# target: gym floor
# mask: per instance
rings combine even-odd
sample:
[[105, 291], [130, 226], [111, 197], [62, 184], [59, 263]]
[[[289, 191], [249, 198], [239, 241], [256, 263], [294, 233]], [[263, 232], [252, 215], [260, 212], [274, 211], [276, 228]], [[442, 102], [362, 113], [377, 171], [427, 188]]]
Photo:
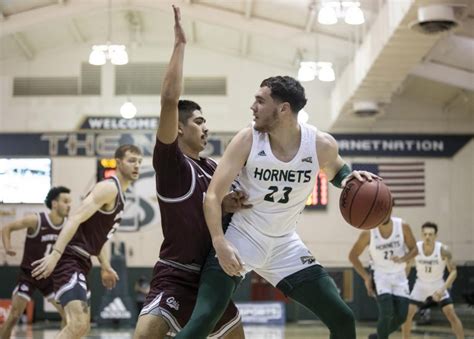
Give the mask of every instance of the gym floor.
[[[245, 326], [245, 331], [247, 339], [302, 339], [304, 338], [323, 339], [328, 339], [328, 331], [318, 322], [310, 322], [312, 323], [292, 324], [284, 326]], [[40, 323], [42, 324], [26, 325], [20, 325], [16, 329], [11, 338], [53, 339], [58, 332], [57, 323]], [[412, 332], [412, 339], [454, 338], [448, 326], [417, 326]], [[116, 339], [124, 339], [132, 338], [133, 334], [133, 329], [93, 328], [87, 338]], [[369, 334], [374, 332], [375, 324], [358, 324], [357, 329], [357, 334], [358, 338], [367, 338]], [[465, 329], [466, 338], [474, 339], [474, 330], [470, 329]], [[389, 338], [392, 339], [398, 339], [402, 338], [401, 333], [397, 332]]]

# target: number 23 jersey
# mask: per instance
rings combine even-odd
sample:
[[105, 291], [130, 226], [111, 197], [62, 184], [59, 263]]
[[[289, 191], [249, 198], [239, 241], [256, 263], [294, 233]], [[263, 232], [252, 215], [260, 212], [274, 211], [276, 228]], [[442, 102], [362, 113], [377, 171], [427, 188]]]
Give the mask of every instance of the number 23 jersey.
[[253, 138], [252, 147], [248, 159], [237, 180], [250, 197], [248, 202], [254, 206], [249, 209], [240, 210], [233, 215], [231, 225], [249, 231], [249, 227], [255, 229], [259, 232], [269, 236], [280, 236], [288, 234], [295, 230], [298, 218], [303, 209], [308, 198], [314, 187], [316, 175], [319, 171], [319, 166], [316, 149], [316, 139], [317, 129], [310, 125], [301, 123], [301, 140], [299, 149], [291, 161], [287, 162], [280, 161], [272, 153], [268, 134], [253, 130]]

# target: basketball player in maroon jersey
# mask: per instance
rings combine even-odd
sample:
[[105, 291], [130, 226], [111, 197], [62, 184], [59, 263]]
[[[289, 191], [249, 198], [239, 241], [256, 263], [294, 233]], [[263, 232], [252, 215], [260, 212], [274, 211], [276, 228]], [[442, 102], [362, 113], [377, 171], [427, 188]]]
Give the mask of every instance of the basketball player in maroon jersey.
[[5, 339], [10, 337], [13, 328], [23, 313], [27, 305], [36, 289], [40, 291], [44, 297], [50, 301], [60, 314], [65, 326], [65, 320], [63, 309], [54, 300], [54, 288], [52, 278], [45, 279], [40, 281], [36, 280], [31, 277], [32, 263], [41, 258], [46, 254], [50, 253], [57, 238], [69, 213], [71, 201], [70, 192], [68, 188], [61, 186], [50, 188], [45, 200], [45, 205], [50, 209], [49, 213], [44, 212], [28, 215], [21, 219], [12, 222], [6, 225], [2, 230], [2, 239], [7, 255], [15, 256], [16, 254], [11, 245], [11, 232], [27, 229], [26, 237], [18, 282], [12, 294], [12, 307], [7, 319], [0, 330], [0, 338]]
[[119, 226], [125, 202], [124, 193], [133, 181], [138, 179], [142, 156], [140, 149], [133, 145], [122, 145], [115, 152], [117, 167], [116, 175], [97, 183], [83, 201], [77, 210], [72, 214], [61, 232], [51, 253], [43, 258], [33, 263], [35, 267], [31, 275], [37, 279], [45, 279], [53, 273], [55, 296], [65, 310], [67, 323], [57, 337], [64, 339], [79, 338], [86, 335], [90, 326], [90, 312], [88, 304], [89, 293], [86, 278], [92, 265], [90, 256], [97, 256], [101, 265], [101, 276], [103, 285], [107, 288], [113, 288], [118, 280], [118, 275], [112, 268], [104, 250], [104, 244], [113, 234]]
[[[136, 327], [135, 338], [163, 338], [169, 331], [176, 333], [186, 324], [193, 310], [197, 294], [201, 268], [211, 248], [211, 240], [205, 221], [203, 211], [203, 199], [217, 164], [212, 160], [198, 155], [206, 147], [208, 130], [200, 107], [196, 102], [179, 100], [181, 94], [183, 77], [183, 63], [186, 40], [180, 21], [180, 9], [173, 6], [175, 18], [175, 41], [173, 53], [162, 86], [160, 123], [157, 133], [153, 159], [153, 163], [156, 174], [156, 186], [161, 215], [164, 239], [160, 252], [160, 260], [156, 263], [150, 289]], [[230, 303], [214, 330], [211, 337], [243, 338], [244, 336], [239, 314], [234, 304]], [[242, 192], [229, 193], [223, 204], [224, 211], [232, 212], [241, 207], [251, 207], [244, 205], [246, 197]]]

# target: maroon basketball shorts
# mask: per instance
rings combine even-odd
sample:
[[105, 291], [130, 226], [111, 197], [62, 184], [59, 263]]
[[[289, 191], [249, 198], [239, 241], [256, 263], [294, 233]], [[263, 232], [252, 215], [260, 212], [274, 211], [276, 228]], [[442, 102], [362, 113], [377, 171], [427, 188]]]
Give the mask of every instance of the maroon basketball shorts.
[[52, 274], [54, 283], [55, 298], [64, 308], [70, 301], [79, 300], [88, 302], [90, 298], [90, 293], [87, 281], [87, 276], [91, 268], [92, 264], [89, 258], [83, 257], [79, 254], [74, 253], [67, 249], [57, 264]]
[[[160, 261], [154, 266], [153, 278], [151, 282], [150, 291], [147, 296], [143, 307], [140, 316], [149, 314], [162, 317], [168, 323], [171, 332], [177, 333], [186, 325], [193, 311], [197, 296], [199, 285], [199, 272], [174, 267]], [[219, 321], [209, 337], [221, 337], [233, 330], [240, 320], [240, 316], [235, 304], [231, 301], [222, 317]]]
[[22, 268], [21, 269], [18, 279], [18, 283], [13, 291], [12, 295], [17, 295], [29, 301], [31, 300], [34, 293], [37, 288], [46, 299], [51, 300], [54, 298], [54, 291], [53, 280], [51, 276], [46, 279], [37, 280], [31, 276], [31, 270], [27, 270]]

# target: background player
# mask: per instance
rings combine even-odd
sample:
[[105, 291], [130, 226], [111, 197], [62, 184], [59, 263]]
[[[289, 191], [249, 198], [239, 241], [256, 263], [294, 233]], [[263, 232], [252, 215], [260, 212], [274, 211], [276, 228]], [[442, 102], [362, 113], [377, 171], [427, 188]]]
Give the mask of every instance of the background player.
[[[161, 215], [164, 239], [160, 251], [160, 259], [155, 265], [151, 287], [137, 324], [134, 338], [163, 338], [168, 331], [177, 332], [187, 323], [193, 309], [197, 293], [201, 267], [211, 248], [211, 240], [204, 218], [202, 202], [217, 164], [212, 159], [199, 157], [199, 153], [206, 147], [208, 130], [200, 106], [193, 101], [179, 101], [182, 89], [184, 52], [186, 41], [181, 25], [179, 8], [173, 6], [175, 18], [175, 43], [173, 53], [162, 85], [160, 125], [157, 132], [153, 163], [156, 173], [156, 186]], [[215, 328], [211, 328], [215, 337], [244, 337], [243, 331], [238, 312], [234, 304], [230, 304]], [[228, 195], [223, 207], [229, 213], [241, 207], [242, 194], [237, 192]]]
[[[338, 154], [337, 144], [333, 137], [297, 120], [298, 113], [306, 104], [304, 89], [299, 82], [288, 76], [277, 76], [264, 80], [255, 96], [255, 101], [251, 107], [254, 117], [254, 126], [240, 131], [233, 139], [227, 148], [212, 180], [205, 201], [205, 215], [219, 263], [213, 263], [211, 256], [203, 274], [197, 303], [190, 322], [177, 338], [204, 338], [209, 332], [209, 328], [220, 317], [237, 284], [232, 277], [253, 270], [293, 299], [307, 307], [329, 327], [332, 338], [355, 339], [355, 326], [353, 313], [342, 300], [333, 281], [311, 254], [295, 232], [297, 220], [314, 185], [316, 176], [321, 168], [338, 188], [353, 175], [361, 180], [372, 180], [372, 173], [351, 171]], [[249, 196], [249, 203], [253, 205], [252, 209], [238, 211], [233, 216], [225, 236], [222, 229], [220, 205], [227, 189], [238, 174], [240, 183]]]
[[[416, 281], [410, 296], [410, 302], [407, 319], [403, 329], [403, 338], [408, 339], [410, 336], [413, 318], [417, 311], [418, 307], [422, 305], [429, 298], [438, 303], [446, 317], [449, 321], [452, 329], [457, 339], [464, 338], [464, 333], [462, 324], [455, 312], [448, 290], [452, 285], [457, 275], [456, 265], [454, 265], [451, 253], [441, 242], [436, 241], [437, 237], [438, 227], [435, 223], [427, 222], [421, 226], [423, 240], [417, 242], [418, 255], [415, 258], [417, 277]], [[443, 278], [446, 267], [448, 270], [449, 274], [445, 282]]]
[[12, 249], [11, 242], [11, 233], [20, 230], [27, 229], [26, 237], [18, 282], [13, 292], [11, 309], [8, 317], [0, 330], [0, 335], [1, 339], [10, 338], [12, 330], [15, 325], [23, 313], [35, 290], [38, 289], [45, 298], [50, 301], [60, 314], [62, 318], [62, 325], [65, 326], [65, 317], [62, 307], [54, 301], [54, 288], [52, 278], [44, 279], [39, 281], [31, 277], [32, 263], [41, 258], [46, 254], [50, 253], [69, 213], [71, 201], [70, 192], [68, 188], [61, 186], [50, 188], [45, 200], [45, 204], [50, 211], [48, 213], [44, 212], [28, 215], [21, 219], [12, 222], [6, 225], [2, 230], [2, 239], [7, 255], [15, 256], [16, 252]]
[[92, 265], [90, 256], [97, 256], [101, 264], [101, 275], [104, 286], [108, 288], [114, 287], [118, 278], [117, 274], [111, 267], [104, 248], [104, 244], [113, 234], [119, 226], [125, 202], [124, 192], [139, 176], [139, 170], [142, 160], [141, 150], [133, 145], [122, 145], [115, 151], [115, 157], [117, 164], [116, 175], [97, 183], [68, 220], [50, 254], [34, 263], [35, 268], [31, 274], [37, 279], [44, 279], [53, 274], [56, 297], [64, 308], [66, 314], [67, 324], [59, 334], [58, 338], [70, 339], [83, 337], [88, 332], [90, 325], [90, 312], [88, 304], [88, 291], [86, 277]]
[[[376, 228], [362, 232], [350, 251], [349, 259], [357, 272], [363, 279], [369, 295], [376, 298], [378, 309], [377, 335], [373, 334], [368, 338], [388, 339], [389, 334], [397, 330], [405, 321], [408, 309], [408, 298], [409, 290], [406, 269], [406, 263], [417, 255], [416, 241], [409, 225], [400, 219], [389, 214], [388, 218]], [[369, 246], [369, 252], [373, 267], [373, 280], [370, 273], [365, 270], [359, 258], [367, 246]]]

